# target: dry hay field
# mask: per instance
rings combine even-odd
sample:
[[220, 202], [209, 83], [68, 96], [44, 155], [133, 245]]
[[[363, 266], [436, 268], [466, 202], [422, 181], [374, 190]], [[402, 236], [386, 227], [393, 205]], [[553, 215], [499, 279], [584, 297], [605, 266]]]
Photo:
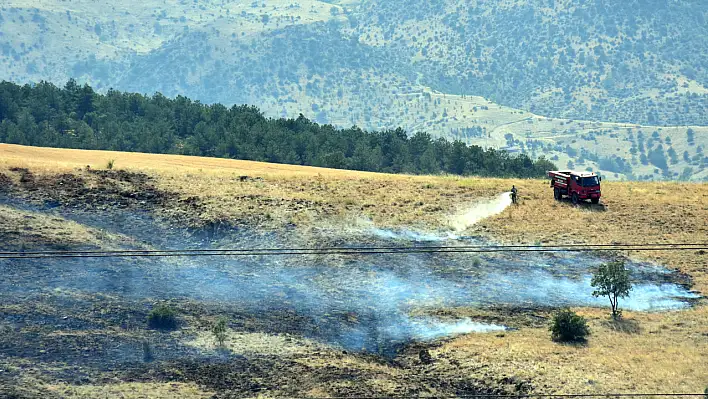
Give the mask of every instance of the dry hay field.
[[[708, 185], [687, 183], [603, 182], [602, 206], [577, 206], [555, 201], [546, 180], [491, 179], [470, 177], [391, 175], [210, 158], [25, 147], [0, 144], [0, 192], [29, 203], [48, 199], [64, 207], [89, 207], [99, 212], [142, 203], [156, 216], [195, 227], [222, 225], [248, 227], [270, 232], [289, 227], [307, 238], [312, 230], [365, 223], [384, 228], [402, 228], [441, 232], [450, 231], [469, 204], [495, 197], [516, 185], [520, 193], [520, 203], [463, 229], [465, 235], [485, 237], [504, 243], [550, 244], [585, 243], [691, 243], [708, 241]], [[364, 354], [337, 351], [299, 336], [283, 339], [260, 332], [229, 331], [231, 343], [263, 355], [259, 367], [276, 369], [264, 359], [287, 359], [281, 371], [256, 377], [275, 380], [284, 387], [250, 395], [254, 397], [287, 396], [296, 392], [314, 397], [358, 393], [357, 384], [366, 385], [366, 392], [394, 395], [414, 392], [422, 396], [454, 392], [445, 389], [444, 381], [465, 381], [506, 393], [525, 383], [527, 393], [702, 393], [708, 385], [708, 307], [702, 298], [690, 309], [660, 312], [624, 312], [625, 324], [611, 324], [607, 308], [573, 308], [588, 319], [592, 334], [585, 346], [571, 346], [551, 342], [547, 326], [550, 310], [543, 308], [507, 311], [455, 308], [448, 313], [520, 326], [499, 334], [464, 334], [425, 345], [434, 360], [431, 364], [420, 364], [417, 346], [403, 352], [392, 363]], [[183, 370], [205, 373], [197, 364], [150, 381], [101, 378], [82, 383], [60, 381], [52, 384], [41, 379], [42, 370], [5, 359], [5, 369], [28, 368], [13, 382], [41, 386], [43, 391], [65, 397], [207, 397], [223, 388], [204, 379], [189, 380]], [[99, 231], [57, 217], [42, 215], [0, 204], [0, 236], [12, 245], [33, 248], [70, 246], [80, 242], [94, 248], [109, 248], [130, 242], [131, 238]], [[659, 251], [628, 254], [633, 260], [654, 262], [681, 273], [690, 281], [691, 289], [705, 296], [708, 292], [708, 255], [702, 251]], [[204, 346], [205, 324], [216, 315], [196, 315], [189, 327], [193, 346]], [[1, 305], [0, 315], [12, 315], [17, 306]], [[94, 199], [104, 191], [108, 201]], [[108, 161], [114, 160], [113, 170], [107, 171]], [[107, 186], [106, 175], [117, 181]], [[20, 391], [31, 397], [35, 390]], [[234, 396], [249, 397], [240, 391]]]

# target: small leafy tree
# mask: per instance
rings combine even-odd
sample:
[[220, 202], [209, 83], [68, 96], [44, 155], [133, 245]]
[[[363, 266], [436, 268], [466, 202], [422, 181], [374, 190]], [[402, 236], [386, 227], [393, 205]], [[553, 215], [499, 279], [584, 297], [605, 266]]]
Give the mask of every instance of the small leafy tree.
[[627, 297], [632, 288], [629, 271], [625, 266], [624, 260], [615, 260], [601, 265], [598, 270], [593, 276], [591, 282], [591, 286], [595, 288], [592, 295], [596, 297], [605, 296], [609, 298], [612, 310], [612, 317], [616, 319], [621, 316], [621, 312], [618, 308], [618, 299]]
[[226, 339], [226, 332], [227, 328], [226, 323], [226, 319], [220, 318], [215, 324], [212, 329], [212, 332], [217, 342], [219, 347], [223, 347]]
[[551, 324], [549, 328], [552, 334], [552, 340], [560, 342], [584, 342], [590, 333], [585, 318], [573, 312], [569, 309], [563, 309], [554, 314]]
[[107, 166], [106, 164], [107, 169], [112, 170], [114, 166], [115, 161], [114, 159], [110, 159], [109, 161], [108, 159]]

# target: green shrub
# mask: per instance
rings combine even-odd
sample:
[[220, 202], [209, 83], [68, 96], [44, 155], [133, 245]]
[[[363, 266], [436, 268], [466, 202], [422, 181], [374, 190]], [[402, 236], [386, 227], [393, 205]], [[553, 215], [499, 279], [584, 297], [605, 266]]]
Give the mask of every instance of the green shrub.
[[177, 324], [176, 311], [168, 306], [164, 305], [160, 305], [152, 310], [149, 314], [147, 321], [150, 328], [166, 330], [173, 330], [177, 328]]
[[559, 342], [584, 342], [590, 333], [585, 318], [576, 314], [569, 309], [563, 309], [554, 314], [549, 330], [551, 331], [553, 340]]
[[106, 169], [112, 170], [114, 166], [115, 161], [116, 160], [112, 159], [108, 161], [106, 167], [108, 168]]

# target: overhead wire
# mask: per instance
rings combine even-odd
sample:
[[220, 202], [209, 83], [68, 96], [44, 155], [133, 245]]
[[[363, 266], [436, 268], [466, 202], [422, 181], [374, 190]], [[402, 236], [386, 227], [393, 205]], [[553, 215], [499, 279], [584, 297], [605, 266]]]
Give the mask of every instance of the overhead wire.
[[203, 256], [293, 256], [316, 255], [364, 255], [397, 254], [456, 253], [492, 253], [515, 252], [582, 252], [605, 251], [665, 251], [708, 250], [708, 243], [673, 243], [625, 244], [575, 244], [553, 245], [485, 245], [439, 246], [412, 246], [344, 247], [276, 248], [234, 248], [212, 249], [174, 249], [162, 250], [156, 249], [61, 251], [12, 251], [0, 252], [0, 259], [74, 258], [138, 257], [180, 257]]
[[205, 248], [183, 249], [168, 249], [164, 250], [152, 249], [89, 250], [20, 251], [0, 251], [0, 255], [25, 254], [52, 254], [75, 253], [85, 254], [102, 253], [134, 253], [157, 252], [165, 253], [182, 252], [244, 252], [261, 251], [265, 252], [286, 250], [291, 251], [358, 250], [387, 250], [410, 249], [510, 249], [581, 248], [605, 248], [610, 247], [614, 248], [631, 247], [673, 247], [677, 246], [684, 247], [703, 247], [708, 246], [708, 242], [704, 243], [662, 243], [640, 244], [623, 243], [611, 244], [567, 244], [545, 245], [530, 245], [526, 244], [520, 245], [459, 245], [437, 246], [422, 245], [410, 246], [380, 246], [362, 247], [358, 246], [338, 247], [295, 247], [277, 248], [273, 247], [251, 248]]

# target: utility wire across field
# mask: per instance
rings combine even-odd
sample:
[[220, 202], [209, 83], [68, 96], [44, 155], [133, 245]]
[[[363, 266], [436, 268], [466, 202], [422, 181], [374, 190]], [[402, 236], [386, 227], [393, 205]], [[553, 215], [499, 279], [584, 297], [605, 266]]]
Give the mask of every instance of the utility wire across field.
[[688, 250], [703, 251], [708, 250], [708, 243], [656, 243], [652, 244], [577, 244], [555, 245], [479, 245], [457, 246], [397, 246], [360, 247], [282, 248], [238, 248], [212, 249], [134, 250], [45, 251], [0, 252], [0, 259], [73, 258], [137, 257], [181, 257], [204, 256], [258, 256], [335, 255], [365, 255], [398, 254], [453, 253], [493, 253], [516, 252], [581, 252], [604, 251], [684, 251]]

